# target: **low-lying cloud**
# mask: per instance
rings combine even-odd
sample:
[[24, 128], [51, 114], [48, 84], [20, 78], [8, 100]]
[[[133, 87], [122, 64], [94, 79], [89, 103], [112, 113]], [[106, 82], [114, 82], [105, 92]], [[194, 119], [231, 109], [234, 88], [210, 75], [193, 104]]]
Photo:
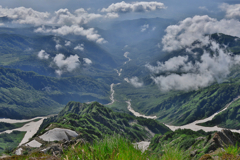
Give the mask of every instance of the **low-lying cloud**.
[[85, 29], [82, 27], [77, 25], [73, 25], [71, 26], [64, 26], [57, 28], [45, 28], [44, 26], [40, 27], [39, 28], [35, 30], [35, 32], [46, 33], [57, 34], [62, 35], [64, 36], [69, 34], [85, 36], [88, 40], [92, 41], [96, 41], [98, 43], [106, 43], [106, 41], [93, 29], [95, 28], [91, 28]]
[[65, 46], [71, 46], [71, 41], [65, 41]]
[[133, 85], [134, 87], [138, 88], [143, 86], [143, 82], [140, 81], [138, 77], [131, 77], [133, 78], [129, 79], [129, 83]]
[[141, 26], [141, 32], [142, 32], [146, 31], [149, 27], [149, 24], [144, 24], [146, 25]]
[[84, 51], [84, 44], [78, 44], [75, 48], [74, 46], [74, 50], [77, 50]]
[[50, 54], [49, 56], [48, 52], [47, 54], [45, 50], [42, 50], [38, 52], [38, 58], [41, 59], [49, 59]]
[[208, 37], [205, 36], [208, 34], [221, 33], [233, 36], [240, 36], [240, 23], [238, 20], [234, 19], [223, 19], [219, 21], [206, 15], [204, 16], [195, 16], [192, 18], [186, 18], [185, 20], [181, 21], [176, 25], [169, 25], [165, 31], [166, 33], [162, 40], [163, 47], [163, 51], [167, 51], [170, 52], [176, 50], [182, 49], [188, 46], [192, 45], [192, 43], [196, 41], [200, 41], [204, 44], [208, 44]]
[[[225, 80], [230, 73], [231, 68], [236, 65], [240, 65], [240, 56], [238, 55], [233, 56], [231, 53], [227, 52], [224, 48], [220, 48], [220, 46], [215, 42], [209, 40], [210, 50], [215, 53], [212, 57], [209, 52], [205, 50], [199, 61], [196, 60], [194, 64], [189, 58], [189, 56], [179, 56], [171, 58], [164, 62], [158, 62], [157, 66], [152, 66], [148, 64], [145, 66], [153, 73], [164, 73], [168, 75], [152, 76], [152, 78], [162, 91], [179, 90], [196, 90], [200, 88], [206, 87], [210, 85], [215, 82], [220, 83]], [[189, 54], [192, 54], [191, 48], [189, 48]]]
[[83, 58], [83, 60], [87, 65], [91, 65], [92, 63], [92, 61], [91, 60], [87, 58]]
[[54, 64], [57, 66], [56, 73], [60, 76], [63, 74], [61, 73], [67, 72], [71, 72], [75, 69], [80, 66], [79, 56], [77, 55], [70, 55], [69, 57], [65, 57], [64, 55], [60, 53], [61, 54], [57, 54], [53, 59]]

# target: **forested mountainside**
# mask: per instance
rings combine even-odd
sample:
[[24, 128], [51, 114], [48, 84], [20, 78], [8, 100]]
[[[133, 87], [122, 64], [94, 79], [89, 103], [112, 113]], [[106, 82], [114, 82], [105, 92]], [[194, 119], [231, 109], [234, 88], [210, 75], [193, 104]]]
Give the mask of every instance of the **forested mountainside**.
[[80, 76], [61, 78], [48, 77], [39, 75], [33, 72], [25, 72], [20, 70], [12, 69], [0, 68], [0, 96], [0, 111], [0, 117], [15, 118], [28, 118], [36, 116], [40, 116], [59, 113], [58, 112], [62, 109], [64, 105], [71, 100], [80, 100], [86, 102], [97, 100], [102, 103], [108, 103], [109, 101], [108, 97], [110, 88], [106, 84], [87, 77]]

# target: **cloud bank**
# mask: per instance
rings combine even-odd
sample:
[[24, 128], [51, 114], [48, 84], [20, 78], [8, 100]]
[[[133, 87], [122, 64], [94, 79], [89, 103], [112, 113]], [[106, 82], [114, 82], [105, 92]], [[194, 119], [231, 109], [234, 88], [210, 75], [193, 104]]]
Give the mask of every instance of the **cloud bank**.
[[106, 41], [93, 29], [95, 28], [91, 28], [85, 29], [82, 27], [77, 25], [67, 26], [66, 25], [58, 28], [52, 28], [48, 29], [43, 26], [44, 27], [40, 27], [34, 31], [36, 32], [45, 33], [49, 33], [62, 35], [64, 36], [70, 34], [84, 36], [89, 40], [92, 41], [96, 41], [98, 43], [106, 43]]
[[65, 46], [71, 46], [71, 41], [65, 41]]
[[[9, 19], [9, 22], [16, 24], [23, 24], [32, 25], [39, 28], [36, 29], [35, 32], [42, 33], [46, 33], [64, 35], [72, 34], [76, 35], [85, 36], [88, 40], [95, 41], [98, 43], [103, 43], [107, 42], [93, 29], [95, 28], [83, 28], [82, 26], [95, 19], [104, 18], [116, 18], [119, 16], [113, 13], [107, 13], [106, 15], [100, 14], [90, 13], [82, 8], [80, 8], [76, 10], [72, 13], [67, 9], [60, 9], [56, 11], [52, 14], [47, 12], [42, 12], [36, 11], [31, 8], [20, 7], [14, 8], [4, 8], [0, 5], [0, 17], [5, 17]], [[52, 29], [51, 27], [45, 28], [46, 24], [48, 26], [52, 26]]]
[[[200, 88], [206, 87], [210, 85], [215, 82], [221, 83], [229, 74], [232, 67], [240, 64], [240, 56], [236, 55], [234, 56], [223, 48], [221, 48], [216, 42], [209, 40], [209, 45], [211, 45], [210, 50], [215, 53], [212, 57], [209, 52], [205, 50], [199, 61], [196, 60], [194, 64], [189, 58], [189, 56], [179, 56], [171, 58], [164, 62], [158, 62], [157, 66], [152, 66], [148, 64], [145, 66], [153, 73], [167, 73], [167, 75], [161, 75], [156, 77], [152, 76], [152, 78], [162, 91], [179, 90], [196, 90]], [[189, 48], [189, 54], [192, 54], [191, 48]]]
[[84, 44], [80, 44], [75, 47], [74, 46], [74, 50], [77, 50], [84, 51]]
[[113, 3], [109, 6], [107, 8], [103, 8], [101, 11], [102, 12], [106, 12], [110, 13], [112, 12], [117, 13], [121, 13], [138, 12], [146, 12], [158, 10], [162, 9], [166, 9], [166, 7], [163, 3], [159, 2], [146, 2], [144, 1], [140, 2], [126, 3], [125, 1], [121, 1], [123, 2]]
[[65, 71], [71, 72], [75, 69], [80, 66], [79, 56], [75, 55], [70, 55], [69, 57], [65, 57], [64, 55], [60, 53], [61, 54], [57, 54], [53, 59], [54, 64], [59, 68], [54, 71], [60, 76], [63, 74], [61, 73], [67, 72]]
[[87, 65], [91, 65], [92, 63], [92, 61], [91, 60], [87, 58], [83, 58], [83, 60]]
[[134, 87], [138, 88], [143, 86], [143, 82], [140, 81], [138, 77], [131, 77], [133, 78], [129, 79], [129, 83], [133, 85]]
[[163, 51], [167, 51], [170, 52], [176, 50], [182, 49], [188, 46], [192, 45], [192, 43], [196, 41], [200, 41], [205, 44], [209, 43], [208, 42], [208, 38], [205, 36], [208, 34], [221, 33], [233, 36], [240, 36], [240, 23], [238, 20], [232, 19], [223, 19], [219, 21], [206, 15], [204, 16], [195, 16], [192, 18], [186, 18], [185, 20], [181, 21], [176, 25], [169, 25], [165, 31], [166, 33], [162, 40], [163, 47]]
[[46, 50], [41, 50], [40, 52], [39, 50], [38, 57], [40, 59], [49, 59], [50, 54], [49, 56], [49, 54], [44, 51]]
[[226, 3], [224, 3], [220, 5], [219, 8], [224, 11], [226, 12], [226, 13], [225, 17], [228, 18], [240, 18], [240, 4], [230, 5]]
[[146, 31], [149, 27], [149, 24], [144, 24], [146, 25], [141, 26], [141, 32], [142, 32]]

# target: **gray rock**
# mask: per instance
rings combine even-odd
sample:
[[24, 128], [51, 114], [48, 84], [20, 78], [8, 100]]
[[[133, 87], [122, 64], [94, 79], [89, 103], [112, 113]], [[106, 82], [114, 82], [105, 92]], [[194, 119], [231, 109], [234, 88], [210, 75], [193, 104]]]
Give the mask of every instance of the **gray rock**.
[[61, 141], [65, 139], [65, 140], [69, 141], [71, 137], [76, 137], [79, 135], [76, 132], [68, 129], [56, 128], [53, 129], [48, 131], [44, 134], [41, 136], [40, 137], [42, 140], [47, 141]]

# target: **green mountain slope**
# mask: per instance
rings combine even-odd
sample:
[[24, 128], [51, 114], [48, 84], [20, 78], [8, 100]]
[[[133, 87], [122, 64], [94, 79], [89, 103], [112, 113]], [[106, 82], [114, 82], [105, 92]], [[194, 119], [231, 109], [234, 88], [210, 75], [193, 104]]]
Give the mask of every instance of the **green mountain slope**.
[[[162, 122], [174, 125], [182, 125], [187, 124], [194, 121], [198, 119], [206, 118], [210, 116], [220, 110], [224, 108], [226, 104], [227, 104], [237, 97], [239, 92], [240, 86], [240, 81], [237, 79], [232, 79], [229, 83], [215, 84], [211, 86], [195, 91], [187, 92], [174, 91], [168, 92], [161, 92], [155, 85], [151, 85], [145, 86], [141, 88], [135, 88], [129, 84], [125, 82], [120, 85], [115, 86], [115, 95], [116, 103], [111, 106], [120, 108], [122, 103], [121, 102], [131, 99], [132, 107], [134, 110], [147, 115], [156, 115], [161, 123]], [[127, 104], [124, 103], [126, 108]]]
[[[33, 71], [43, 75], [56, 76], [54, 67], [48, 67], [53, 65], [53, 59], [56, 55], [62, 53], [65, 57], [69, 57], [71, 55], [78, 55], [81, 62], [83, 62], [83, 58], [88, 58], [93, 62], [91, 66], [85, 67], [87, 66], [82, 65], [76, 69], [77, 71], [70, 73], [68, 73], [64, 76], [68, 76], [81, 75], [83, 68], [91, 68], [90, 71], [96, 69], [104, 71], [107, 70], [111, 70], [111, 67], [116, 67], [117, 65], [112, 55], [95, 43], [87, 40], [70, 40], [62, 37], [50, 35], [40, 35], [36, 34], [31, 36], [26, 36], [18, 34], [2, 33], [0, 35], [0, 65], [6, 67], [20, 69], [26, 71]], [[45, 50], [49, 55], [50, 58], [47, 60], [42, 60], [37, 57], [38, 51]], [[77, 46], [83, 44], [83, 50], [73, 49]], [[56, 44], [62, 45], [58, 51], [56, 48]], [[65, 46], [65, 42], [71, 42], [69, 46]]]
[[108, 85], [100, 81], [94, 80], [90, 78], [82, 76], [71, 77], [65, 78], [55, 78], [43, 76], [37, 74], [33, 72], [26, 72], [18, 70], [12, 69], [0, 68], [0, 117], [17, 118], [28, 118], [36, 116], [53, 114], [58, 112], [62, 109], [63, 105], [72, 100], [76, 100], [84, 102], [99, 100], [102, 103], [109, 103], [109, 97], [108, 99], [110, 89]]
[[240, 101], [239, 99], [235, 101], [228, 107], [228, 109], [218, 114], [210, 121], [200, 124], [199, 125], [205, 126], [209, 126], [209, 127], [213, 126], [217, 126], [216, 125], [223, 128], [236, 129], [240, 129], [240, 119], [239, 115], [240, 111]]
[[[58, 115], [56, 118], [49, 119], [45, 120], [40, 128], [41, 130], [47, 126], [52, 122], [54, 122], [48, 129], [57, 127], [66, 128], [74, 130], [80, 134], [78, 138], [83, 138], [88, 141], [92, 141], [97, 139], [102, 138], [107, 135], [119, 134], [133, 141], [139, 141], [148, 139], [152, 138], [154, 134], [163, 134], [171, 130], [164, 125], [154, 120], [142, 118], [138, 118], [124, 113], [117, 113], [106, 107], [105, 107], [97, 102], [90, 103], [90, 104], [75, 102], [69, 102], [65, 107]], [[45, 130], [40, 131], [45, 133]]]
[[[223, 108], [227, 104], [237, 97], [239, 93], [240, 82], [238, 78], [240, 74], [238, 66], [234, 66], [231, 70], [229, 77], [221, 83], [214, 83], [207, 87], [201, 89], [190, 91], [174, 91], [164, 92], [159, 89], [151, 77], [155, 77], [162, 75], [164, 76], [170, 74], [165, 72], [157, 74], [149, 73], [148, 71], [148, 76], [143, 76], [146, 75], [146, 68], [133, 69], [129, 64], [130, 67], [123, 70], [123, 76], [130, 78], [133, 76], [137, 76], [140, 80], [144, 82], [144, 86], [139, 88], [135, 88], [131, 85], [125, 82], [118, 85], [114, 87], [115, 91], [115, 96], [116, 102], [110, 107], [117, 108], [127, 108], [125, 101], [131, 99], [132, 107], [135, 111], [148, 115], [156, 115], [161, 123], [162, 122], [174, 125], [182, 125], [187, 124], [199, 119], [206, 118], [210, 116]], [[163, 62], [173, 57], [180, 56], [189, 56], [189, 61], [193, 61], [195, 64], [195, 59], [199, 59], [203, 53], [203, 50], [208, 50], [210, 46], [207, 46], [203, 48], [197, 48], [193, 51], [198, 53], [196, 57], [194, 58], [195, 55], [187, 53], [185, 48], [184, 49], [163, 55], [159, 55], [159, 57], [154, 57], [151, 64], [155, 66], [157, 61]], [[214, 34], [210, 36], [211, 39], [216, 41], [222, 46], [228, 46], [227, 49], [231, 51], [236, 55], [239, 54], [240, 50], [238, 46], [240, 46], [240, 40], [236, 37], [220, 34]], [[184, 74], [180, 72], [174, 71], [174, 73], [179, 75]], [[129, 72], [131, 77], [127, 77]], [[213, 54], [215, 53], [209, 52]]]

